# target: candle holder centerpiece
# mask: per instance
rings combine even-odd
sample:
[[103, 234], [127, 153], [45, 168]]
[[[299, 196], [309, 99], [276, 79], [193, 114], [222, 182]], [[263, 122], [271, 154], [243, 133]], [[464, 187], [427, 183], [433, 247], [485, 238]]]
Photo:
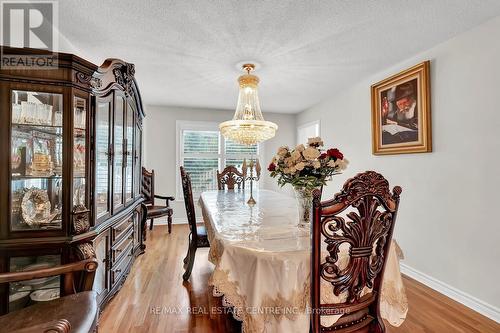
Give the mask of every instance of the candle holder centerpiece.
[[[250, 197], [248, 201], [247, 202], [248, 205], [252, 206], [256, 204], [256, 202], [254, 198], [253, 197], [253, 182], [255, 181], [259, 181], [261, 173], [261, 167], [258, 159], [252, 160], [254, 159], [250, 159], [249, 163], [247, 165], [246, 159], [244, 159], [242, 167], [243, 171], [243, 176], [245, 181], [250, 181]], [[254, 172], [254, 168], [255, 170], [255, 175]]]

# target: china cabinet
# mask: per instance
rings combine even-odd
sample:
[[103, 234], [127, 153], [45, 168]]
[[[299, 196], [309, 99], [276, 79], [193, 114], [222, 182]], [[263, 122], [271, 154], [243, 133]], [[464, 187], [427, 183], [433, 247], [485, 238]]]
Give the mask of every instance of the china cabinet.
[[[42, 268], [94, 257], [98, 259], [99, 264], [94, 285], [100, 304], [104, 305], [120, 287], [127, 275], [134, 259], [141, 251], [141, 196], [139, 187], [141, 170], [142, 120], [144, 116], [140, 94], [134, 76], [134, 66], [118, 59], [108, 59], [99, 67], [74, 55], [61, 53], [56, 54], [34, 49], [19, 49], [2, 47], [2, 56], [34, 59], [52, 57], [57, 60], [48, 67], [5, 66], [0, 69], [0, 154], [1, 158], [0, 179], [0, 272], [19, 271]], [[0, 285], [0, 315], [35, 303], [58, 298], [63, 292], [61, 279], [56, 277], [51, 279], [38, 279], [7, 285]]]

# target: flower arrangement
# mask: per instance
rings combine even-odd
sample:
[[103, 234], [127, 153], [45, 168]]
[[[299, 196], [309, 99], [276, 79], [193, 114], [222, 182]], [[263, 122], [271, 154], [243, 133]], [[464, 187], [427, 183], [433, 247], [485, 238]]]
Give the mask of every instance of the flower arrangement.
[[308, 138], [307, 146], [300, 144], [291, 150], [285, 146], [280, 147], [276, 155], [268, 167], [271, 177], [276, 178], [280, 187], [290, 183], [294, 188], [303, 188], [311, 190], [326, 184], [326, 181], [331, 179], [333, 175], [337, 174], [346, 169], [348, 162], [337, 148], [323, 149], [323, 142], [320, 137]]
[[320, 137], [308, 138], [307, 146], [300, 144], [291, 150], [285, 146], [279, 148], [277, 154], [268, 167], [271, 177], [276, 178], [280, 187], [290, 183], [294, 189], [298, 204], [299, 228], [309, 228], [311, 219], [312, 197], [313, 190], [327, 184], [326, 181], [331, 179], [333, 175], [337, 174], [346, 169], [348, 162], [337, 148], [323, 149], [323, 142]]

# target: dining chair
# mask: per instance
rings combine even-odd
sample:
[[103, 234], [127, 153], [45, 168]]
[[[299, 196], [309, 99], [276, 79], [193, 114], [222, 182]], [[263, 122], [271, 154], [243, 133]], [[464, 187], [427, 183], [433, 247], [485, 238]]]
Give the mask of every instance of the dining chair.
[[199, 248], [205, 248], [210, 246], [207, 235], [206, 230], [204, 226], [197, 226], [193, 196], [191, 183], [191, 179], [189, 175], [181, 165], [180, 170], [186, 212], [190, 230], [189, 239], [189, 244], [187, 254], [183, 261], [185, 270], [183, 278], [186, 282], [191, 274], [194, 263], [196, 250]]
[[223, 171], [219, 173], [218, 169], [217, 172], [218, 190], [224, 190], [226, 186], [228, 190], [234, 190], [236, 184], [238, 189], [245, 189], [245, 178], [242, 172], [238, 171], [238, 169], [234, 166], [230, 165], [225, 167]]
[[[374, 332], [378, 333], [385, 332], [385, 327], [380, 316], [379, 299], [384, 270], [398, 209], [401, 187], [396, 186], [391, 193], [388, 181], [381, 175], [373, 171], [367, 171], [347, 180], [341, 191], [330, 200], [321, 202], [319, 189], [313, 192], [313, 200], [311, 273], [311, 333], [326, 332]], [[327, 304], [321, 297], [325, 291], [346, 300], [339, 303]], [[329, 326], [323, 326], [322, 318], [331, 314], [342, 315], [337, 321]], [[348, 246], [347, 261], [341, 261], [339, 254]], [[326, 248], [322, 251], [321, 244], [326, 244]]]
[[0, 273], [0, 284], [17, 282], [35, 279], [40, 279], [61, 275], [62, 290], [67, 295], [50, 301], [38, 303], [19, 310], [14, 311], [0, 317], [0, 331], [5, 332], [29, 333], [40, 332], [76, 332], [80, 333], [97, 331], [99, 309], [97, 302], [97, 294], [92, 290], [95, 274], [98, 264], [96, 259], [88, 259], [86, 260], [49, 268], [45, 268], [29, 271]]
[[[164, 196], [155, 194], [155, 174], [154, 170], [148, 171], [146, 168], [142, 167], [142, 185], [141, 189], [144, 200], [143, 201], [147, 208], [147, 212], [146, 219], [150, 219], [150, 225], [149, 229], [152, 230], [153, 228], [153, 219], [167, 216], [168, 229], [168, 233], [171, 233], [172, 221], [172, 217], [173, 211], [169, 204], [170, 201], [174, 201], [175, 198], [171, 196]], [[155, 199], [160, 199], [165, 200], [165, 205], [155, 205]]]

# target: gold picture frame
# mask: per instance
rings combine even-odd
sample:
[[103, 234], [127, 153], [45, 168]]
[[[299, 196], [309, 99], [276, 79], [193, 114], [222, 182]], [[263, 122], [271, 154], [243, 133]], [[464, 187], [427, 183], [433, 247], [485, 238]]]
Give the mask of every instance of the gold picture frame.
[[380, 155], [416, 153], [432, 152], [431, 114], [430, 71], [430, 61], [426, 61], [379, 82], [371, 86], [372, 114], [372, 151], [374, 155]]

